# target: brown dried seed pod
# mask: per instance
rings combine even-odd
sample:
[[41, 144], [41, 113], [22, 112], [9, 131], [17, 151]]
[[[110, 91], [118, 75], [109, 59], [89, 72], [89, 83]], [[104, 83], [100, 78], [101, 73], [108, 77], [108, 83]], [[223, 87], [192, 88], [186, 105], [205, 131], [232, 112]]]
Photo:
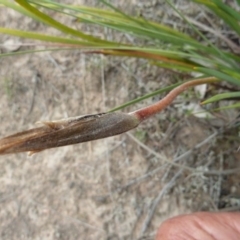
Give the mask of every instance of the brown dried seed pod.
[[23, 152], [27, 151], [31, 154], [41, 151], [45, 149], [69, 145], [104, 138], [116, 135], [130, 130], [138, 126], [139, 120], [135, 116], [124, 113], [119, 113], [116, 112], [112, 113], [103, 113], [99, 114], [82, 116], [73, 118], [64, 119], [57, 121], [42, 122], [44, 126], [25, 131], [9, 136], [0, 140], [0, 154], [5, 154]]

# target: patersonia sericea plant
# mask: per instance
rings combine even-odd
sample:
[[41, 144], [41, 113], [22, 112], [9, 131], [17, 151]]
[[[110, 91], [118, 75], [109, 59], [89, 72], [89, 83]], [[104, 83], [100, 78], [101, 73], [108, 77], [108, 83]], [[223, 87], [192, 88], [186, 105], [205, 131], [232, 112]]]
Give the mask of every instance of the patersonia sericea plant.
[[114, 112], [93, 114], [75, 117], [54, 121], [42, 121], [43, 126], [35, 128], [14, 134], [1, 139], [0, 140], [0, 154], [6, 154], [24, 152], [28, 152], [31, 154], [47, 149], [85, 142], [117, 135], [128, 131], [137, 127], [144, 120], [158, 113], [162, 110], [169, 106], [178, 95], [190, 87], [202, 84], [211, 83], [218, 81], [215, 77], [210, 77], [193, 80], [183, 83], [171, 91], [161, 100], [151, 105], [130, 113]]

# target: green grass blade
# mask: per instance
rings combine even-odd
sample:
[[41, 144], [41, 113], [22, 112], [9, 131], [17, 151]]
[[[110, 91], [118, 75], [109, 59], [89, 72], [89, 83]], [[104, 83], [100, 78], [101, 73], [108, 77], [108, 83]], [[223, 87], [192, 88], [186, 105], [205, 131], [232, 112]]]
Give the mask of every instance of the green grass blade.
[[202, 102], [202, 104], [206, 104], [219, 101], [221, 100], [235, 98], [240, 98], [240, 92], [227, 92], [229, 93], [224, 93], [218, 94]]
[[216, 108], [213, 110], [211, 111], [218, 111], [231, 109], [240, 108], [240, 103], [234, 103], [236, 104], [231, 104], [231, 105], [218, 108]]
[[227, 5], [221, 1], [219, 0], [212, 0], [217, 6], [220, 9], [224, 12], [225, 12], [234, 19], [238, 21], [240, 21], [240, 16], [239, 11], [237, 11]]
[[178, 83], [174, 84], [170, 86], [163, 88], [162, 88], [151, 93], [135, 99], [119, 106], [110, 110], [109, 111], [109, 112], [113, 112], [119, 110], [120, 110], [129, 106], [137, 103], [146, 99], [154, 96], [171, 90], [176, 87], [180, 85], [182, 83]]
[[16, 0], [16, 2], [28, 11], [32, 13], [34, 15], [38, 17], [39, 20], [40, 18], [42, 22], [59, 30], [66, 34], [75, 36], [76, 37], [81, 38], [85, 40], [93, 43], [97, 45], [108, 44], [116, 45], [116, 43], [110, 42], [93, 37], [90, 35], [85, 34], [81, 32], [67, 26], [55, 20], [48, 15], [43, 13], [36, 8], [31, 5], [24, 0]]
[[41, 52], [48, 52], [59, 51], [72, 50], [72, 46], [71, 48], [63, 47], [65, 48], [60, 47], [62, 48], [54, 48], [38, 49], [33, 49], [24, 51], [10, 52], [6, 53], [2, 53], [0, 54], [0, 58], [3, 57], [9, 57], [13, 56], [13, 57], [18, 55], [29, 54]]
[[37, 21], [41, 21], [37, 16], [28, 11], [24, 8], [12, 1], [6, 0], [0, 0], [0, 4], [4, 5], [4, 6], [12, 9], [22, 14], [23, 15], [30, 17], [35, 20]]
[[[142, 18], [129, 16], [117, 9], [112, 5], [103, 0], [102, 1], [105, 5], [111, 8], [111, 10], [107, 10], [61, 3], [56, 1], [46, 0], [37, 1], [35, 0], [15, 0], [18, 4], [5, 0], [0, 0], [0, 3], [21, 13], [61, 31], [70, 37], [61, 37], [46, 35], [39, 33], [16, 30], [4, 28], [0, 28], [0, 33], [6, 34], [53, 43], [52, 46], [57, 47], [59, 51], [62, 45], [65, 49], [70, 47], [75, 48], [89, 49], [86, 53], [91, 53], [142, 58], [148, 59], [152, 64], [178, 71], [185, 72], [197, 72], [202, 73], [207, 76], [214, 76], [236, 85], [240, 86], [240, 74], [238, 73], [240, 58], [239, 56], [223, 51], [210, 43], [209, 46], [202, 44], [189, 36], [171, 28], [160, 24], [148, 21]], [[139, 47], [103, 40], [76, 30], [59, 22], [38, 9], [43, 8], [52, 10], [76, 19], [80, 19], [81, 23], [86, 23], [100, 26], [135, 35], [141, 38], [150, 40], [149, 45], [144, 47], [140, 46]], [[223, 19], [234, 29], [239, 28], [238, 21], [240, 17], [235, 10], [227, 6], [221, 0], [191, 0], [203, 4]], [[151, 94], [119, 107], [118, 109], [142, 100], [151, 95]], [[159, 94], [162, 91], [169, 90], [166, 88], [153, 93]], [[197, 28], [193, 26], [193, 29], [201, 36]], [[203, 36], [204, 42], [210, 42], [207, 38]], [[75, 39], [70, 38], [75, 36]]]
[[228, 25], [240, 35], [240, 30], [238, 22], [240, 20], [240, 16], [239, 12], [238, 12], [233, 9], [229, 7], [221, 1], [219, 0], [192, 0], [192, 1], [203, 4], [204, 5], [207, 7], [218, 16], [219, 16], [219, 18], [224, 20]]
[[227, 81], [233, 84], [240, 86], [240, 79], [237, 79], [227, 74], [220, 72], [220, 71], [208, 68], [198, 67], [195, 68], [196, 71], [201, 72], [208, 75], [209, 76], [215, 76], [215, 77], [220, 79], [223, 80]]
[[95, 44], [90, 43], [83, 41], [79, 41], [81, 40], [67, 38], [51, 36], [52, 35], [46, 35], [34, 32], [31, 32], [13, 29], [3, 28], [0, 27], [0, 33], [2, 33], [19, 37], [30, 39], [41, 40], [41, 41], [58, 43], [62, 43], [67, 45], [68, 44], [72, 44], [74, 48], [74, 45], [85, 46], [95, 46]]

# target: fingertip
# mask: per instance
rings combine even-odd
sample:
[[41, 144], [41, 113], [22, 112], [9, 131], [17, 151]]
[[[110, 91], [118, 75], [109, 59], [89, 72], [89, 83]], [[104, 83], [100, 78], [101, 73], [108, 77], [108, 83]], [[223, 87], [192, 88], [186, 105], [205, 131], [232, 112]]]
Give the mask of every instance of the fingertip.
[[175, 217], [168, 219], [161, 224], [157, 232], [156, 239], [157, 240], [175, 240], [179, 239], [179, 227], [181, 224], [181, 220], [183, 216], [178, 216], [176, 217]]
[[240, 239], [240, 213], [221, 213], [201, 212], [195, 213], [186, 215], [182, 215], [171, 218], [162, 223], [158, 230], [156, 237], [156, 240], [177, 240], [196, 239], [194, 238], [207, 240], [218, 239]]

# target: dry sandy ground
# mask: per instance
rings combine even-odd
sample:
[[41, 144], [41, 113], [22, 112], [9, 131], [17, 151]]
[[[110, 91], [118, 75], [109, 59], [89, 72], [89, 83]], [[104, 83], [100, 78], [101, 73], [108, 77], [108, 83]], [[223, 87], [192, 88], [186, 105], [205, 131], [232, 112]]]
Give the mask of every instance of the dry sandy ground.
[[[154, 239], [156, 230], [163, 220], [178, 214], [201, 210], [214, 210], [230, 208], [234, 210], [239, 209], [240, 201], [239, 176], [233, 174], [219, 175], [219, 170], [239, 167], [240, 154], [236, 151], [238, 147], [237, 138], [238, 134], [237, 127], [232, 127], [222, 133], [221, 129], [235, 118], [235, 112], [228, 112], [218, 116], [218, 121], [201, 120], [185, 113], [184, 108], [191, 101], [197, 103], [196, 95], [192, 91], [178, 99], [168, 110], [144, 123], [138, 129], [122, 135], [88, 143], [47, 150], [29, 157], [25, 153], [0, 157], [0, 239], [89, 239], [125, 240], [140, 239]], [[70, 51], [48, 52], [10, 57], [0, 59], [0, 137], [19, 131], [33, 127], [35, 122], [42, 120], [56, 119], [106, 111], [111, 108], [175, 81], [173, 73], [148, 65], [146, 61], [133, 59], [83, 55], [79, 50]], [[54, 31], [10, 11], [0, 9], [0, 26], [42, 31], [50, 33]], [[155, 19], [161, 11], [161, 5], [156, 8], [157, 1], [149, 1], [150, 5], [145, 6], [143, 1], [132, 1], [131, 6], [137, 6]], [[155, 97], [124, 110], [130, 111], [159, 99]], [[192, 168], [187, 170], [164, 162], [174, 160], [181, 164]], [[0, 40], [2, 44], [11, 39], [25, 43], [30, 40], [21, 40], [1, 35]], [[201, 170], [213, 171], [202, 175]], [[65, 23], [73, 25], [78, 23], [69, 21]], [[27, 48], [21, 45], [22, 50]], [[2, 52], [7, 51], [2, 47]]]

